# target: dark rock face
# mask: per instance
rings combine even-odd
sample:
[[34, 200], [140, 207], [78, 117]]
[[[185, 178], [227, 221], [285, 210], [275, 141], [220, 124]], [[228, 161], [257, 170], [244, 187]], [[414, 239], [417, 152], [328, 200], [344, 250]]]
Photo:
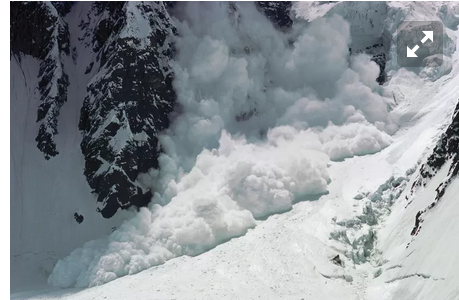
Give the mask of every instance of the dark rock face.
[[292, 26], [293, 22], [290, 16], [290, 12], [292, 5], [292, 1], [284, 1], [280, 2], [270, 1], [265, 2], [259, 1], [255, 3], [256, 7], [269, 19], [272, 23], [281, 28], [289, 28]]
[[385, 72], [386, 60], [386, 55], [385, 53], [381, 53], [379, 54], [373, 55], [371, 60], [378, 64], [379, 68], [380, 68], [380, 72], [376, 80], [380, 85], [383, 85], [387, 80], [387, 73]]
[[423, 210], [418, 212], [415, 217], [415, 225], [410, 235], [417, 235], [422, 227], [421, 225], [423, 221], [422, 215], [429, 210], [435, 207], [437, 203], [441, 200], [449, 184], [458, 176], [459, 166], [459, 101], [454, 111], [451, 124], [450, 124], [442, 135], [432, 153], [428, 158], [426, 163], [421, 166], [418, 177], [411, 187], [411, 195], [415, 192], [416, 188], [420, 186], [426, 186], [427, 182], [436, 175], [439, 170], [448, 162], [451, 162], [446, 178], [440, 183], [436, 189], [436, 197], [428, 207]]
[[442, 135], [437, 145], [434, 149], [433, 154], [429, 158], [426, 164], [437, 170], [443, 166], [448, 160], [452, 159], [452, 164], [450, 168], [449, 175], [452, 177], [457, 176], [458, 172], [459, 152], [459, 102], [455, 109], [451, 124], [450, 124], [446, 130]]
[[437, 193], [435, 200], [432, 203], [428, 208], [433, 208], [443, 195], [446, 189], [453, 179], [458, 176], [459, 166], [459, 102], [453, 114], [452, 122], [441, 136], [441, 137], [429, 158], [428, 158], [426, 163], [421, 166], [419, 178], [413, 185], [413, 189], [417, 186], [425, 185], [447, 162], [451, 162], [447, 177], [444, 180], [436, 189]]
[[43, 153], [46, 159], [58, 155], [54, 139], [58, 132], [57, 126], [60, 109], [67, 100], [67, 89], [69, 85], [69, 80], [62, 60], [69, 55], [69, 34], [68, 27], [52, 4], [45, 2], [11, 2], [11, 35], [10, 46], [12, 54], [20, 58], [20, 53], [32, 56], [40, 60], [39, 81], [38, 88], [41, 102], [37, 114], [37, 121], [40, 125], [39, 131], [36, 138], [37, 146]]
[[[36, 141], [46, 160], [59, 154], [54, 138], [58, 133], [58, 118], [61, 107], [67, 100], [67, 89], [70, 83], [86, 88], [86, 94], [81, 111], [79, 127], [83, 134], [81, 149], [85, 159], [84, 173], [90, 186], [101, 204], [99, 210], [104, 217], [109, 218], [120, 208], [125, 209], [133, 205], [144, 206], [150, 201], [152, 191], [142, 190], [136, 179], [138, 174], [158, 165], [157, 160], [160, 149], [156, 134], [169, 126], [168, 114], [172, 111], [175, 101], [175, 94], [172, 87], [173, 75], [169, 62], [174, 54], [172, 39], [177, 33], [163, 2], [95, 2], [87, 4], [68, 2], [11, 2], [11, 54], [20, 59], [20, 55], [30, 55], [40, 61], [38, 92], [42, 102], [37, 111], [37, 121], [40, 125]], [[78, 24], [69, 32], [68, 20]], [[70, 80], [66, 69], [73, 69], [75, 74]], [[83, 62], [84, 68], [74, 67]], [[74, 8], [78, 14], [71, 13]]]
[[[176, 31], [164, 6], [160, 3], [147, 4], [139, 3], [123, 3], [115, 2], [106, 4], [96, 3], [96, 17], [101, 15], [110, 16], [99, 21], [95, 31], [93, 43], [95, 52], [99, 51], [98, 56], [100, 68], [87, 88], [87, 94], [81, 112], [79, 128], [84, 133], [81, 148], [85, 158], [85, 174], [89, 184], [98, 197], [98, 201], [102, 203], [101, 214], [108, 219], [120, 208], [127, 208], [133, 205], [138, 207], [147, 205], [151, 197], [151, 191], [144, 192], [136, 182], [137, 175], [153, 167], [158, 167], [159, 147], [157, 137], [158, 132], [168, 127], [169, 123], [168, 115], [172, 111], [175, 100], [175, 94], [172, 88], [173, 73], [167, 63], [172, 57], [174, 51], [171, 39]], [[145, 36], [136, 36], [135, 33], [144, 30], [149, 33]], [[145, 28], [138, 28], [144, 22], [149, 25]], [[135, 19], [134, 16], [141, 16], [142, 20]]]
[[371, 60], [375, 62], [379, 67], [380, 68], [380, 72], [378, 78], [375, 80], [381, 85], [385, 83], [387, 79], [387, 75], [385, 71], [386, 63], [386, 54], [384, 45], [382, 43], [380, 44], [376, 44], [365, 49], [367, 54], [371, 56]]
[[344, 263], [341, 259], [339, 255], [337, 255], [330, 260], [335, 264], [344, 268]]
[[421, 225], [422, 221], [421, 217], [424, 211], [418, 211], [418, 212], [415, 217], [415, 224], [412, 230], [411, 235], [416, 235], [418, 234], [420, 229], [421, 229]]
[[49, 15], [45, 4], [40, 2], [29, 2], [25, 3], [21, 2], [10, 2], [10, 17], [11, 21], [10, 34], [10, 47], [12, 54], [16, 54], [23, 53], [34, 57], [43, 59], [46, 55], [45, 51], [50, 41], [51, 35], [47, 28], [51, 27], [53, 24], [52, 16]]
[[446, 189], [454, 178], [457, 177], [459, 169], [459, 102], [455, 109], [452, 121], [445, 132], [442, 135], [437, 145], [434, 149], [432, 154], [428, 159], [426, 164], [421, 170], [422, 175], [430, 178], [442, 167], [446, 164], [447, 161], [451, 161], [451, 165], [449, 169], [447, 177], [436, 189], [437, 194], [435, 200], [429, 207], [430, 208], [434, 207], [444, 194]]
[[80, 224], [84, 221], [84, 216], [75, 212], [74, 214], [74, 218], [77, 223]]
[[73, 6], [76, 3], [73, 1], [64, 1], [66, 2], [58, 1], [51, 1], [52, 5], [55, 7], [59, 14], [63, 17], [67, 15], [71, 10]]

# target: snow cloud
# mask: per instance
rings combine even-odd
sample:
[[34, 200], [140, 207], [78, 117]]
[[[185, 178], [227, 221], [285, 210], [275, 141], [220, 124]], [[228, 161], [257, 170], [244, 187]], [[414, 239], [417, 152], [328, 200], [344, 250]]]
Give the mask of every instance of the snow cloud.
[[349, 157], [374, 153], [389, 145], [395, 126], [390, 119], [382, 89], [376, 82], [379, 68], [366, 56], [349, 57], [348, 46], [350, 42], [349, 25], [338, 16], [316, 20], [308, 24], [296, 24], [288, 34], [280, 32], [250, 3], [237, 3], [238, 10], [231, 10], [226, 3], [204, 3], [188, 2], [181, 8], [177, 24], [180, 34], [176, 42], [178, 52], [173, 65], [175, 76], [174, 86], [180, 105], [180, 113], [160, 139], [165, 152], [159, 159], [160, 169], [140, 176], [139, 180], [156, 191], [150, 208], [142, 208], [136, 217], [126, 222], [105, 240], [89, 242], [58, 262], [49, 279], [50, 284], [62, 287], [86, 287], [105, 283], [122, 276], [135, 273], [181, 255], [197, 255], [231, 238], [243, 235], [257, 224], [255, 220], [291, 209], [293, 203], [314, 195], [325, 194], [330, 180], [326, 169], [331, 160], [339, 160]]

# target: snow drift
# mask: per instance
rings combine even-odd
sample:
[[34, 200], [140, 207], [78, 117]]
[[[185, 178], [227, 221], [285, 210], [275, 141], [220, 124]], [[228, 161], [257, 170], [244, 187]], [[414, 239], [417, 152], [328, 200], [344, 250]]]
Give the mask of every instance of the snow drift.
[[329, 160], [339, 160], [349, 157], [374, 153], [389, 145], [396, 126], [389, 116], [388, 102], [383, 89], [375, 82], [380, 69], [367, 55], [349, 56], [350, 32], [348, 23], [338, 16], [318, 19], [307, 25], [295, 23], [288, 33], [279, 32], [251, 3], [238, 3], [236, 10], [230, 10], [226, 3], [187, 3], [185, 8], [177, 12], [176, 26], [180, 34], [176, 41], [177, 55], [171, 64], [175, 72], [174, 87], [181, 107], [171, 126], [159, 139], [165, 152], [159, 159], [160, 169], [139, 176], [139, 181], [157, 191], [149, 208], [145, 208], [105, 239], [89, 242], [57, 263], [48, 281], [52, 285], [62, 287], [84, 287], [102, 284], [122, 276], [135, 273], [181, 255], [197, 255], [227, 240], [244, 234], [257, 224], [255, 220], [291, 209], [293, 203], [327, 193], [327, 186], [330, 180], [327, 170]]

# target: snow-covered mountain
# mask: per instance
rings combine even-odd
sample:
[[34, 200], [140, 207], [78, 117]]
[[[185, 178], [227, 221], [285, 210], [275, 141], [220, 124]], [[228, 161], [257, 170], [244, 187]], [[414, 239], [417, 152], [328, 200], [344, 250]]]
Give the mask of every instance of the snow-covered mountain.
[[[29, 55], [40, 61], [38, 94], [41, 102], [37, 114], [37, 122], [41, 125], [36, 140], [46, 160], [59, 154], [55, 139], [59, 128], [58, 123], [60, 111], [67, 100], [69, 83], [86, 90], [81, 110], [79, 128], [83, 135], [81, 149], [85, 159], [85, 175], [90, 186], [101, 204], [100, 213], [107, 218], [113, 216], [119, 208], [126, 208], [132, 205], [145, 206], [149, 201], [152, 192], [143, 192], [136, 180], [137, 175], [157, 165], [158, 148], [157, 133], [168, 126], [168, 115], [172, 111], [175, 96], [172, 87], [173, 74], [167, 62], [171, 59], [174, 50], [170, 38], [176, 33], [163, 3], [74, 3], [61, 12], [52, 3], [40, 2], [19, 2], [12, 5], [13, 22], [12, 33], [12, 55], [19, 57]], [[28, 34], [44, 38], [40, 41], [25, 43]], [[29, 21], [40, 17], [44, 21], [37, 26]], [[68, 73], [72, 69], [76, 69], [70, 81]], [[23, 26], [24, 19], [27, 25]]]
[[[12, 298], [51, 299], [63, 295], [61, 291], [36, 292], [46, 281], [56, 287], [93, 287], [78, 292], [64, 291], [65, 299], [123, 298], [156, 299], [251, 298], [294, 299], [459, 299], [459, 263], [451, 237], [458, 233], [457, 220], [459, 113], [459, 67], [458, 44], [459, 6], [451, 2], [325, 2], [187, 3], [165, 2], [16, 2], [11, 4], [11, 291], [35, 289], [31, 292], [12, 294]], [[396, 65], [396, 31], [399, 21], [440, 21], [444, 26], [444, 62], [441, 66], [407, 70]]]

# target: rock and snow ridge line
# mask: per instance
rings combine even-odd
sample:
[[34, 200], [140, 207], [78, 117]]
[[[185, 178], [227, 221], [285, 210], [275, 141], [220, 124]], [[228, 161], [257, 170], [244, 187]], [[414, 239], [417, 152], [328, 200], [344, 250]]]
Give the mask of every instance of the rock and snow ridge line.
[[424, 219], [422, 216], [427, 211], [434, 208], [442, 198], [446, 191], [446, 190], [453, 180], [457, 179], [459, 168], [459, 101], [454, 111], [451, 123], [442, 134], [432, 153], [421, 167], [419, 173], [416, 179], [413, 183], [410, 190], [410, 196], [406, 196], [407, 206], [412, 202], [417, 189], [425, 187], [430, 180], [444, 167], [447, 166], [448, 168], [447, 176], [442, 181], [435, 189], [436, 194], [430, 205], [424, 209], [417, 212], [415, 219], [415, 224], [411, 233], [412, 236], [417, 236], [421, 230]]
[[[101, 214], [107, 218], [113, 216], [119, 208], [128, 209], [131, 205], [144, 206], [150, 201], [151, 193], [143, 190], [136, 180], [137, 175], [155, 166], [158, 149], [157, 133], [168, 126], [168, 115], [172, 111], [175, 96], [172, 87], [173, 74], [167, 63], [174, 52], [170, 38], [176, 33], [163, 3], [141, 3], [137, 4], [120, 2], [114, 3], [94, 2], [87, 5], [82, 3], [38, 2], [16, 2], [12, 4], [11, 55], [20, 59], [21, 55], [30, 55], [40, 61], [39, 81], [37, 91], [42, 102], [39, 107], [37, 121], [40, 125], [37, 137], [38, 147], [47, 160], [58, 155], [60, 146], [55, 142], [58, 133], [59, 115], [62, 107], [68, 98], [67, 91], [70, 84], [78, 86], [77, 89], [87, 90], [81, 111], [79, 128], [82, 132], [81, 150], [85, 158], [85, 175], [90, 186], [97, 195]], [[73, 72], [72, 82], [69, 82], [68, 71]]]
[[70, 54], [70, 47], [68, 26], [56, 9], [50, 2], [12, 2], [11, 7], [11, 35], [10, 46], [11, 54], [20, 58], [20, 54], [30, 55], [40, 60], [39, 80], [37, 88], [42, 102], [38, 109], [36, 122], [40, 124], [39, 131], [36, 138], [37, 146], [43, 153], [47, 160], [59, 154], [55, 141], [55, 137], [58, 133], [58, 120], [61, 108], [67, 100], [67, 92], [69, 84], [69, 79], [64, 66], [64, 61]]
[[[82, 65], [77, 76], [79, 88], [87, 90], [81, 112], [79, 128], [82, 132], [81, 150], [85, 157], [85, 176], [94, 193], [98, 196], [99, 210], [106, 219], [112, 217], [118, 209], [127, 209], [131, 206], [141, 207], [149, 204], [153, 192], [137, 181], [137, 175], [158, 167], [157, 158], [162, 150], [157, 138], [158, 133], [169, 127], [169, 115], [173, 111], [176, 97], [172, 85], [174, 76], [169, 64], [174, 54], [173, 38], [177, 33], [170, 14], [178, 5], [173, 2], [112, 3], [94, 2], [87, 8], [80, 3], [56, 2], [12, 3], [11, 47], [12, 55], [19, 57], [25, 53], [41, 60], [38, 89], [42, 103], [39, 107], [37, 121], [41, 124], [36, 139], [39, 149], [47, 160], [59, 154], [59, 148], [54, 139], [58, 133], [59, 115], [61, 108], [67, 100], [67, 91], [69, 84], [68, 70], [75, 69], [75, 65]], [[292, 23], [289, 13], [292, 2], [257, 2], [257, 8], [278, 27], [290, 27]], [[69, 29], [71, 23], [78, 24]]]

